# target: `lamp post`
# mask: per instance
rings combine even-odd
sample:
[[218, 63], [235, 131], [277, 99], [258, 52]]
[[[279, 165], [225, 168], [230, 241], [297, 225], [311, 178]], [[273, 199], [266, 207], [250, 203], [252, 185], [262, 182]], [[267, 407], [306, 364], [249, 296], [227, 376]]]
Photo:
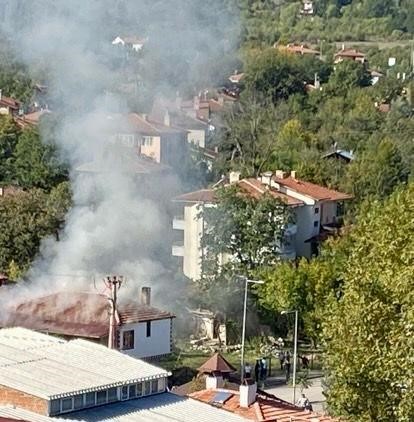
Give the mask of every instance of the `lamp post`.
[[294, 336], [294, 352], [293, 371], [293, 404], [295, 404], [296, 400], [296, 379], [297, 361], [297, 357], [298, 327], [298, 310], [292, 310], [290, 311], [282, 311], [281, 313], [282, 315], [286, 315], [292, 313], [296, 314], [295, 315], [295, 319]]
[[244, 276], [239, 278], [245, 281], [244, 305], [243, 314], [242, 338], [241, 355], [241, 384], [243, 383], [244, 379], [244, 357], [245, 337], [246, 322], [247, 308], [247, 301], [248, 283], [257, 284], [263, 284], [264, 282], [260, 280], [251, 280]]

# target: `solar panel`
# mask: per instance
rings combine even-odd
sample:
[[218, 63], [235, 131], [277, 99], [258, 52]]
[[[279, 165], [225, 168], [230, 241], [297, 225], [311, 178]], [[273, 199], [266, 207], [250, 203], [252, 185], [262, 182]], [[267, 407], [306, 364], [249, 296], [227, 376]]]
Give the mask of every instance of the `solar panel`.
[[233, 396], [233, 393], [225, 392], [217, 392], [211, 401], [211, 403], [218, 404], [224, 404], [227, 400]]

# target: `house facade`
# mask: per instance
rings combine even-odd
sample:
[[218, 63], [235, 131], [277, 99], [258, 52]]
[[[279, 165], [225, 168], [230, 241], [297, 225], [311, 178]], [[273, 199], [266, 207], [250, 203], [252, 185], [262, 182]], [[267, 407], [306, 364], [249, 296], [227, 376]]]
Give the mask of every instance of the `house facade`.
[[[295, 223], [285, 228], [284, 240], [279, 247], [279, 252], [282, 259], [294, 259], [298, 257], [310, 257], [317, 253], [318, 244], [324, 237], [336, 232], [341, 220], [343, 212], [343, 202], [352, 198], [350, 195], [307, 182], [297, 178], [295, 172], [288, 173], [276, 170], [276, 173], [266, 172], [259, 178], [240, 179], [239, 174], [234, 172], [230, 174], [228, 184], [236, 183], [244, 192], [257, 198], [265, 193], [269, 193], [283, 202], [290, 208], [293, 213]], [[175, 241], [172, 246], [172, 255], [181, 260], [183, 272], [189, 278], [195, 280], [200, 279], [203, 255], [201, 241], [205, 227], [201, 212], [204, 207], [215, 207], [215, 188], [196, 191], [178, 196], [173, 200], [176, 205], [176, 215], [173, 220], [173, 228], [176, 233]]]
[[[90, 340], [103, 345], [108, 345], [110, 332], [109, 301], [106, 296], [94, 293], [72, 292], [60, 292], [27, 301], [10, 310], [6, 321], [2, 323], [2, 327], [14, 327], [18, 326], [63, 337], [67, 339], [80, 338]], [[149, 288], [144, 288], [140, 301], [123, 300], [116, 305], [115, 314], [116, 325], [115, 332], [115, 348], [127, 355], [138, 358], [152, 359], [167, 355], [172, 352], [172, 332], [174, 315], [151, 306]]]

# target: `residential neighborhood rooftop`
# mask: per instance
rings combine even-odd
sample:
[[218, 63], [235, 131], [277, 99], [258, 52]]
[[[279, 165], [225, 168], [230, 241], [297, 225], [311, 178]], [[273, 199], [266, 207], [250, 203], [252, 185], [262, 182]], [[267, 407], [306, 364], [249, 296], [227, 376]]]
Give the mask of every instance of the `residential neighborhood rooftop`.
[[216, 372], [225, 373], [229, 373], [236, 372], [236, 370], [221, 354], [217, 352], [201, 366], [197, 370], [201, 373], [212, 373]]
[[48, 400], [126, 384], [169, 376], [168, 372], [155, 366], [138, 359], [133, 358], [89, 341], [80, 339], [67, 341], [31, 331], [23, 328], [0, 329], [0, 384], [28, 394]]
[[[2, 325], [10, 327], [20, 326], [35, 330], [80, 337], [95, 338], [100, 338], [108, 335], [109, 325], [108, 300], [106, 296], [94, 293], [76, 292], [60, 292], [27, 301], [10, 310], [7, 321]], [[117, 320], [123, 324], [174, 318], [173, 314], [156, 308], [138, 303], [138, 297], [136, 303], [130, 301], [125, 303], [120, 301], [117, 308], [118, 315]]]

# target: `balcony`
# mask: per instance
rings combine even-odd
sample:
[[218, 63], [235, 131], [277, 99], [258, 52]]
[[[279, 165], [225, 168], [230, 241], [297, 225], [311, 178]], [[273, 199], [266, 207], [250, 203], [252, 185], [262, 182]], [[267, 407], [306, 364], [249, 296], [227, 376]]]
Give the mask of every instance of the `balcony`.
[[183, 257], [184, 255], [184, 242], [182, 241], [177, 241], [173, 243], [172, 248], [172, 255], [178, 257]]
[[178, 230], [184, 230], [185, 223], [184, 221], [184, 217], [182, 216], [174, 216], [173, 221], [173, 229]]

